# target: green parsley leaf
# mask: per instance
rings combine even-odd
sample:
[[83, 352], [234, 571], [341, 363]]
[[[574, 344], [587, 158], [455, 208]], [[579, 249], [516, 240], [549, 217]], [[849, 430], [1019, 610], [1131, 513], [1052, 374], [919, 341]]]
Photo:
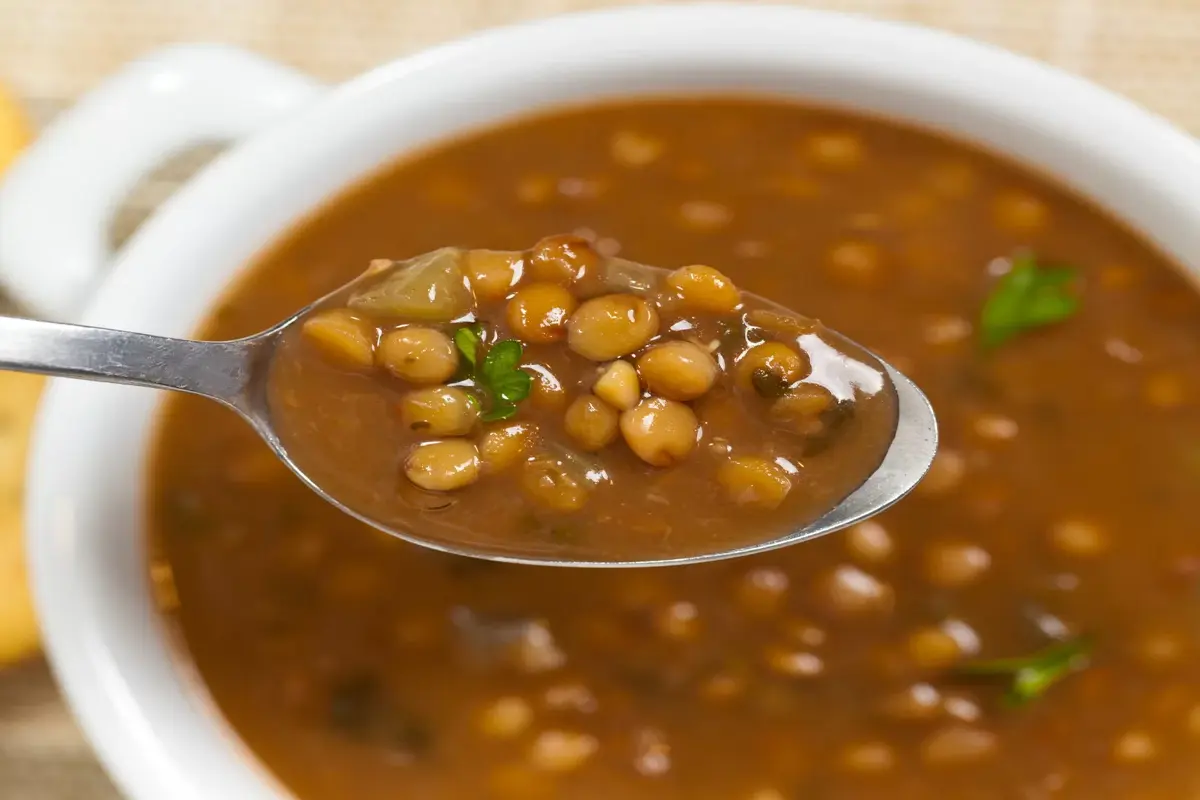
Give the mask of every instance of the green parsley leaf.
[[528, 373], [518, 369], [513, 370], [496, 376], [491, 382], [491, 388], [496, 398], [507, 403], [517, 403], [529, 396], [532, 385], [532, 378]]
[[509, 339], [497, 342], [488, 350], [482, 365], [482, 373], [485, 379], [493, 383], [514, 372], [520, 363], [523, 351], [522, 344], [516, 340]]
[[478, 351], [482, 343], [482, 326], [477, 324], [461, 327], [455, 332], [454, 341], [457, 348], [465, 360], [473, 367], [477, 364]]
[[1004, 699], [1007, 706], [1014, 707], [1023, 705], [1042, 696], [1050, 687], [1069, 675], [1084, 667], [1093, 648], [1093, 640], [1087, 636], [1082, 636], [1053, 644], [1029, 656], [976, 662], [965, 665], [959, 670], [961, 674], [980, 676], [1003, 676], [1012, 680]]
[[487, 422], [501, 420], [510, 418], [516, 414], [518, 409], [515, 404], [502, 404], [495, 405], [489, 410], [483, 413], [480, 417], [482, 421]]
[[493, 399], [495, 405], [514, 405], [529, 396], [533, 380], [529, 374], [519, 369], [524, 346], [517, 340], [504, 340], [494, 344], [486, 353], [477, 376], [485, 385]]
[[982, 344], [988, 348], [994, 348], [1024, 331], [1052, 324], [1069, 318], [1079, 310], [1079, 300], [1071, 287], [1077, 276], [1076, 270], [1068, 267], [1048, 267], [1039, 265], [1035, 257], [1028, 253], [1014, 257], [1010, 271], [995, 284], [982, 309], [980, 320], [980, 333]]
[[491, 345], [480, 359], [480, 352], [484, 346], [482, 325], [475, 324], [457, 329], [454, 336], [455, 345], [461, 354], [464, 362], [464, 377], [472, 380], [487, 400], [487, 410], [480, 416], [485, 422], [509, 418], [517, 413], [517, 404], [529, 396], [532, 386], [532, 376], [519, 368], [523, 352], [523, 344], [516, 340], [502, 340]]

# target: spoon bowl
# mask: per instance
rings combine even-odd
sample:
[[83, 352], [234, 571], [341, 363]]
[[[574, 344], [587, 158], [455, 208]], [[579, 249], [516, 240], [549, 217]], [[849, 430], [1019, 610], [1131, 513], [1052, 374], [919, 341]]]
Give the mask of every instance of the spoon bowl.
[[[246, 420], [277, 456], [300, 480], [338, 509], [371, 526], [412, 543], [451, 554], [512, 563], [578, 567], [638, 567], [680, 565], [749, 555], [795, 544], [840, 530], [881, 512], [911, 491], [928, 470], [937, 448], [937, 425], [933, 409], [920, 389], [904, 375], [875, 356], [877, 367], [895, 395], [895, 423], [889, 444], [877, 467], [851, 492], [818, 517], [796, 528], [755, 539], [712, 543], [667, 554], [652, 551], [538, 547], [522, 542], [498, 544], [483, 537], [432, 535], [407, 521], [387, 514], [314, 474], [319, 471], [311, 455], [300, 455], [295, 441], [281, 435], [280, 406], [272, 391], [272, 374], [281, 351], [309, 317], [373, 281], [388, 267], [402, 268], [428, 256], [404, 262], [377, 262], [370, 271], [267, 330], [239, 340], [203, 342], [106, 329], [0, 316], [0, 369], [173, 390], [202, 396], [225, 405]], [[628, 291], [648, 291], [640, 282], [668, 274], [667, 270], [612, 258], [607, 277], [615, 286]], [[743, 291], [756, 307], [791, 316], [795, 313], [767, 299]], [[852, 351], [868, 352], [852, 341], [824, 328], [820, 335]]]

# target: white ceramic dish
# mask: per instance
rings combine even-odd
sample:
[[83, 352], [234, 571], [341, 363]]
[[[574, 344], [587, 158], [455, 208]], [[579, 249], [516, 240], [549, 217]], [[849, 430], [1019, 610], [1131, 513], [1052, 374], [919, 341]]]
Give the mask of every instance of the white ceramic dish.
[[[151, 56], [105, 83], [45, 135], [0, 188], [0, 279], [34, 308], [50, 316], [162, 334], [187, 335], [238, 269], [298, 219], [351, 182], [409, 149], [534, 109], [606, 96], [740, 90], [834, 103], [920, 123], [1003, 152], [1056, 177], [1107, 207], [1192, 271], [1200, 271], [1200, 144], [1144, 111], [1087, 83], [1005, 52], [917, 28], [790, 8], [741, 4], [636, 8], [564, 17], [497, 30], [390, 64], [345, 85], [331, 89], [247, 54], [215, 46], [178, 47]], [[280, 800], [288, 794], [244, 751], [172, 648], [151, 604], [144, 568], [143, 516], [147, 441], [158, 396], [151, 391], [57, 381], [44, 399], [30, 469], [28, 516], [31, 567], [49, 656], [79, 720], [116, 781], [134, 800]], [[109, 264], [104, 228], [125, 189], [170, 152], [207, 139], [240, 137], [245, 140], [175, 195]]]

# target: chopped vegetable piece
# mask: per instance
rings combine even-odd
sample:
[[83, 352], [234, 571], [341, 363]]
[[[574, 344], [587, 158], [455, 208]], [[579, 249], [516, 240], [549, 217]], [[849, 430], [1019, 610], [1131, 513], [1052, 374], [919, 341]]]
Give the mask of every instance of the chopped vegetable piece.
[[1065, 320], [1077, 312], [1080, 303], [1072, 288], [1077, 271], [1068, 267], [1042, 267], [1032, 255], [1024, 254], [1014, 258], [1010, 270], [994, 286], [983, 307], [980, 319], [980, 331], [983, 345], [988, 348], [994, 348], [1022, 332]]
[[455, 248], [444, 248], [405, 262], [397, 262], [391, 272], [386, 272], [372, 284], [352, 295], [348, 303], [349, 308], [394, 317], [400, 317], [429, 322], [451, 322], [468, 314], [474, 306], [474, 298], [461, 263], [461, 251]]
[[[628, 410], [636, 405], [641, 395], [640, 379], [634, 366], [627, 361], [619, 360], [613, 362], [606, 367], [593, 385], [592, 390], [595, 395], [619, 410]], [[1198, 471], [1200, 471], [1200, 457], [1198, 457]]]
[[822, 326], [818, 321], [804, 317], [798, 315], [765, 309], [752, 309], [745, 314], [745, 325], [752, 328], [760, 328], [777, 335], [793, 337], [815, 333], [821, 330]]
[[607, 260], [604, 269], [604, 282], [609, 291], [628, 293], [643, 296], [650, 296], [661, 283], [661, 276], [659, 272], [642, 264], [619, 258], [612, 258]]
[[1081, 636], [1051, 645], [1029, 656], [980, 661], [965, 665], [959, 670], [963, 675], [1007, 677], [1011, 679], [1011, 684], [1005, 696], [1005, 704], [1011, 707], [1020, 706], [1040, 697], [1053, 685], [1072, 673], [1084, 667], [1093, 647], [1091, 637]]

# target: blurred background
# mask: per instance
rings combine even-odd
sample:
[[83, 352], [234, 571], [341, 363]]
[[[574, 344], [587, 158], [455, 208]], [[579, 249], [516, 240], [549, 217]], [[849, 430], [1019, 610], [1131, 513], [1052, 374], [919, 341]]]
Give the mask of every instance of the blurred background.
[[[568, 11], [638, 3], [607, 0], [0, 0], [0, 171], [46, 123], [107, 74], [148, 51], [168, 43], [203, 40], [238, 44], [332, 82], [340, 81], [381, 62], [486, 27]], [[1088, 77], [1200, 134], [1200, 0], [824, 0], [797, 4], [903, 20], [941, 28], [1021, 52]], [[20, 543], [21, 476], [28, 422], [41, 383], [35, 379], [10, 382], [0, 379], [0, 800], [114, 800], [117, 796], [59, 700], [45, 664], [39, 659], [31, 609], [26, 601]], [[165, 167], [135, 191], [113, 231], [117, 243], [212, 153], [198, 152]]]

